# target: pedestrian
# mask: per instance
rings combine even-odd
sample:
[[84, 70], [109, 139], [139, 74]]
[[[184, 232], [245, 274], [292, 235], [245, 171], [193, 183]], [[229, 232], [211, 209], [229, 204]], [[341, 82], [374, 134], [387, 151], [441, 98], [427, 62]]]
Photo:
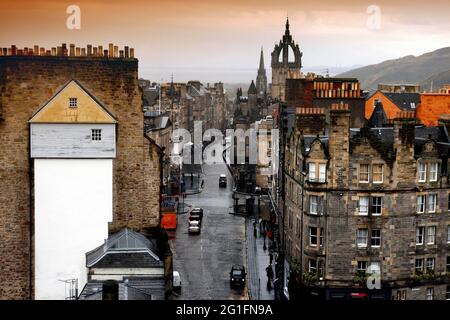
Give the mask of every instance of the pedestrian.
[[204, 178], [201, 183], [201, 187], [203, 190], [204, 182]]
[[273, 260], [273, 255], [271, 251], [269, 254], [270, 264], [272, 264]]

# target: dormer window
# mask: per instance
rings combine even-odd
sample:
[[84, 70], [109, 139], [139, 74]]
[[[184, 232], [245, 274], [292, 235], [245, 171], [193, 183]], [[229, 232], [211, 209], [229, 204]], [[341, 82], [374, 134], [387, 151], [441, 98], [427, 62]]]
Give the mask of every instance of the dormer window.
[[100, 141], [102, 140], [101, 131], [103, 130], [99, 129], [92, 129], [91, 133], [91, 137], [92, 141]]
[[419, 172], [418, 181], [421, 182], [425, 182], [426, 180], [426, 174], [427, 168], [426, 163], [419, 163]]
[[430, 163], [430, 172], [429, 176], [430, 182], [435, 182], [437, 181], [438, 171], [438, 163]]
[[77, 103], [77, 98], [69, 98], [69, 107], [72, 108], [76, 108], [78, 106]]

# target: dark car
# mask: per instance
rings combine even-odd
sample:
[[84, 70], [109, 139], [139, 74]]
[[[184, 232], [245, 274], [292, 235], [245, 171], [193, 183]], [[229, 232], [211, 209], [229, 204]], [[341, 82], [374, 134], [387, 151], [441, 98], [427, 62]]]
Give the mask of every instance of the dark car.
[[238, 286], [245, 286], [246, 278], [246, 276], [245, 267], [240, 265], [235, 265], [231, 267], [230, 276], [230, 285], [231, 287]]
[[219, 187], [226, 187], [227, 185], [227, 176], [225, 174], [221, 174], [219, 178]]

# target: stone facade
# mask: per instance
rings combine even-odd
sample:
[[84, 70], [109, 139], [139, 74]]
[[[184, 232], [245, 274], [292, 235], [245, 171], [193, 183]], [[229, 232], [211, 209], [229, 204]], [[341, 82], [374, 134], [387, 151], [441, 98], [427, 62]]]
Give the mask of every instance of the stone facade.
[[[286, 79], [298, 79], [302, 77], [301, 69], [302, 65], [301, 58], [302, 58], [302, 54], [297, 43], [296, 45], [289, 30], [289, 21], [287, 19], [285, 33], [279, 43], [280, 44], [275, 45], [274, 50], [271, 55], [272, 78], [271, 89], [271, 95], [273, 99], [280, 99], [281, 101], [285, 101], [285, 93]], [[289, 57], [290, 51], [293, 55], [293, 57]]]
[[[349, 105], [335, 104], [330, 107], [330, 117], [323, 128], [314, 124], [314, 120], [324, 123], [325, 112], [320, 113], [315, 109], [302, 109], [297, 111], [297, 122], [287, 139], [284, 151], [284, 164], [285, 204], [283, 210], [283, 235], [286, 258], [291, 264], [293, 270], [298, 268], [300, 282], [295, 285], [307, 296], [312, 293], [331, 299], [338, 293], [349, 300], [354, 297], [396, 299], [398, 290], [400, 299], [446, 299], [450, 283], [449, 273], [450, 241], [450, 217], [449, 206], [450, 182], [448, 174], [449, 157], [448, 134], [444, 127], [423, 127], [412, 114], [406, 113], [394, 121], [393, 128], [351, 128]], [[381, 286], [370, 291], [365, 280], [378, 267], [380, 271]]]
[[114, 161], [113, 207], [114, 213], [110, 231], [114, 231], [125, 227], [138, 230], [159, 225], [160, 151], [143, 134], [142, 92], [138, 85], [138, 61], [127, 54], [125, 58], [122, 51], [120, 58], [115, 55], [110, 57], [90, 56], [68, 56], [66, 49], [57, 56], [48, 52], [46, 56], [0, 56], [0, 108], [3, 121], [0, 122], [0, 211], [0, 237], [2, 244], [0, 251], [0, 281], [8, 285], [0, 287], [0, 299], [23, 299], [32, 298], [32, 257], [33, 213], [32, 184], [33, 170], [29, 156], [29, 120], [34, 112], [50, 98], [63, 84], [72, 79], [78, 80], [116, 115], [119, 123], [117, 130], [117, 157]]

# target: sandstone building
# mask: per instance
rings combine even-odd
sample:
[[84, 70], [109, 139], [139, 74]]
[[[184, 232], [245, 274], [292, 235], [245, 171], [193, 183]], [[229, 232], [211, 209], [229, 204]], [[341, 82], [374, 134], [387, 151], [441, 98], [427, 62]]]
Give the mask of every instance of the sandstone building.
[[[346, 104], [333, 104], [329, 109], [329, 120], [323, 108], [300, 108], [296, 110], [296, 121], [287, 132], [283, 155], [283, 179], [285, 193], [283, 199], [282, 236], [287, 267], [285, 283], [286, 294], [292, 299], [318, 297], [324, 299], [436, 299], [441, 300], [450, 298], [450, 208], [449, 159], [450, 141], [448, 120], [442, 120], [438, 126], [425, 127], [409, 112], [403, 112], [394, 119], [392, 126], [380, 128], [352, 128], [350, 106]], [[375, 285], [371, 288], [366, 281], [369, 277], [381, 280], [370, 282]]]
[[108, 49], [100, 47], [77, 48], [73, 45], [68, 46], [64, 45], [48, 50], [38, 47], [19, 49], [15, 47], [1, 49], [0, 64], [0, 178], [2, 182], [0, 189], [0, 236], [2, 243], [0, 250], [0, 281], [8, 284], [0, 288], [0, 299], [27, 299], [34, 298], [35, 282], [34, 265], [35, 231], [35, 171], [34, 162], [30, 160], [30, 120], [33, 114], [65, 84], [74, 79], [113, 114], [116, 122], [116, 153], [112, 163], [112, 221], [109, 226], [109, 232], [114, 232], [126, 227], [141, 232], [159, 226], [160, 206], [159, 196], [161, 180], [160, 173], [161, 150], [144, 133], [142, 92], [138, 84], [138, 60], [134, 58], [134, 50], [127, 47], [123, 50], [110, 44]]
[[298, 79], [302, 77], [301, 69], [302, 65], [302, 54], [297, 43], [295, 43], [289, 29], [289, 21], [287, 18], [285, 33], [279, 43], [280, 44], [275, 45], [274, 49], [271, 55], [272, 81], [271, 86], [271, 95], [273, 99], [280, 99], [281, 101], [285, 101], [285, 91], [286, 79]]

